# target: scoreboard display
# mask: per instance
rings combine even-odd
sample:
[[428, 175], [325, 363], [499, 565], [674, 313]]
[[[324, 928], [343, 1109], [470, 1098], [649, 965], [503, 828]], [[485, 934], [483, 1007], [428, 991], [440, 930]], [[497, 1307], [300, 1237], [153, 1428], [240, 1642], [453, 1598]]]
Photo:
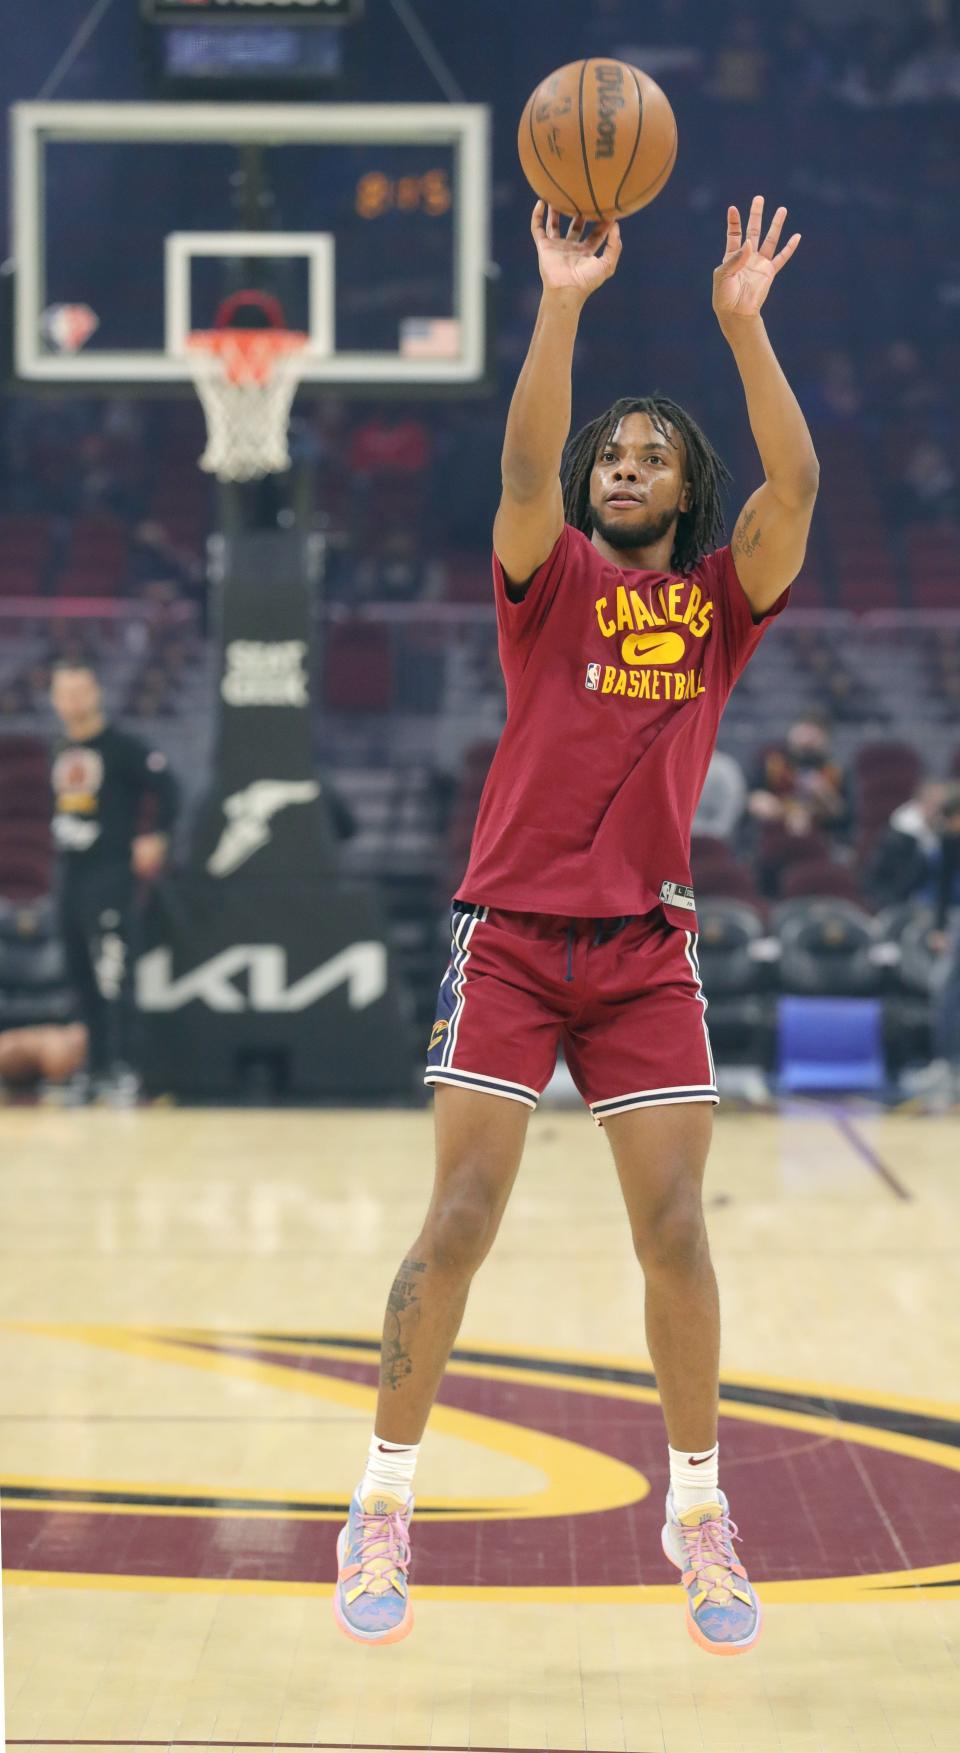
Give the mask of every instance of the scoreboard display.
[[360, 15], [362, 0], [141, 0], [142, 15], [152, 23], [182, 23], [189, 19], [206, 24], [214, 22], [243, 22], [247, 24], [274, 21], [326, 24], [348, 24]]
[[341, 85], [345, 74], [345, 40], [351, 33], [341, 28], [359, 21], [363, 0], [141, 0], [141, 11], [148, 37], [148, 61], [160, 90], [172, 94], [269, 95], [280, 87], [305, 96]]

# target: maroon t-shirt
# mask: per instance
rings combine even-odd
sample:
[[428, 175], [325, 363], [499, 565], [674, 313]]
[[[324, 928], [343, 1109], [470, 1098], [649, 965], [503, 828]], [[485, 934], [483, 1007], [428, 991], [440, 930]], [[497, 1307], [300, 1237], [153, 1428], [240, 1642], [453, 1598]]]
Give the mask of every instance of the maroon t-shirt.
[[727, 546], [704, 558], [688, 577], [619, 567], [603, 557], [584, 534], [568, 525], [518, 604], [508, 599], [500, 560], [493, 560], [500, 658], [506, 682], [507, 719], [481, 798], [469, 863], [456, 894], [470, 901], [511, 910], [593, 917], [640, 915], [662, 903], [670, 923], [696, 928], [689, 860], [691, 826], [729, 693], [771, 621], [786, 606], [788, 592], [756, 623]]

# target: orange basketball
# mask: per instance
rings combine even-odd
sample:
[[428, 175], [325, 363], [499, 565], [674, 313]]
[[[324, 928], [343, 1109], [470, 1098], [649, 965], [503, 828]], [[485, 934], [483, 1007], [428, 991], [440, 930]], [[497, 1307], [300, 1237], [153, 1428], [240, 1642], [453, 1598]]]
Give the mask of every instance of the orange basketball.
[[592, 59], [571, 63], [550, 74], [535, 89], [523, 110], [518, 133], [519, 154], [524, 174], [537, 195], [561, 213], [596, 220], [620, 219], [648, 205], [662, 189], [671, 175], [677, 156], [677, 126], [671, 106], [662, 89], [644, 72], [618, 60]]

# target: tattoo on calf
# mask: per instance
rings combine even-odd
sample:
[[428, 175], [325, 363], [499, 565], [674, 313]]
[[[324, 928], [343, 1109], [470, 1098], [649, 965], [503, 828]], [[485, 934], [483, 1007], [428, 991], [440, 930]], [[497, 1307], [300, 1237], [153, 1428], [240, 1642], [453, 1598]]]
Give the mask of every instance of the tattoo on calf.
[[758, 516], [755, 508], [744, 512], [736, 525], [732, 541], [732, 553], [734, 558], [750, 558], [761, 544], [762, 536], [760, 526], [751, 531], [751, 526]]
[[400, 1267], [390, 1291], [384, 1325], [380, 1371], [381, 1383], [395, 1390], [412, 1374], [413, 1365], [404, 1329], [419, 1321], [419, 1278], [426, 1270], [426, 1263], [407, 1258]]

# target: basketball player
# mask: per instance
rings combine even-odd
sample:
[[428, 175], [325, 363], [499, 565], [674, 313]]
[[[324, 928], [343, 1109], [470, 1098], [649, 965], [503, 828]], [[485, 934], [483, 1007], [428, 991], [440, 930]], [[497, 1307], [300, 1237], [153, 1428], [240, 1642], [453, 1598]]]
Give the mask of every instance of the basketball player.
[[668, 1434], [669, 1482], [662, 1547], [682, 1575], [689, 1631], [702, 1649], [725, 1656], [750, 1649], [760, 1633], [760, 1606], [733, 1544], [739, 1537], [718, 1479], [719, 1301], [700, 1202], [717, 1089], [698, 970], [695, 904], [689, 869], [689, 831], [727, 697], [801, 569], [818, 483], [818, 464], [806, 422], [773, 352], [760, 315], [775, 278], [797, 249], [798, 234], [779, 250], [786, 209], [778, 209], [764, 238], [761, 197], [753, 201], [744, 239], [737, 209], [729, 208], [725, 258], [714, 274], [713, 307], [739, 370], [765, 479], [740, 512], [730, 546], [722, 546], [721, 489], [727, 471], [684, 410], [662, 397], [624, 398], [563, 445], [570, 424], [572, 355], [583, 303], [616, 272], [622, 246], [616, 224], [593, 235], [576, 219], [563, 237], [557, 217], [539, 203], [532, 218], [544, 295], [506, 425], [493, 569], [508, 718], [481, 800], [468, 870], [453, 905], [453, 945], [429, 1049], [426, 1082], [436, 1085], [437, 1178], [422, 1230], [395, 1277], [384, 1323], [379, 1404], [367, 1465], [339, 1540], [335, 1615], [348, 1635], [365, 1642], [395, 1642], [412, 1628], [407, 1578], [414, 1467], [422, 1434], [464, 1312], [471, 1279], [492, 1244], [520, 1163], [528, 1119], [553, 1071], [559, 1041], [576, 1084], [609, 1140], [645, 1282], [646, 1334]]
[[[98, 1092], [122, 1102], [135, 1094], [136, 1079], [129, 1065], [129, 991], [135, 879], [153, 879], [162, 868], [177, 807], [177, 789], [164, 755], [110, 724], [105, 717], [99, 681], [84, 662], [61, 662], [55, 666], [50, 697], [65, 732], [55, 748], [52, 767], [54, 841], [59, 850], [58, 897], [67, 973], [89, 1041], [88, 1070], [79, 1077], [75, 1093], [81, 1101]], [[156, 816], [150, 832], [138, 832], [143, 798], [152, 797]]]

